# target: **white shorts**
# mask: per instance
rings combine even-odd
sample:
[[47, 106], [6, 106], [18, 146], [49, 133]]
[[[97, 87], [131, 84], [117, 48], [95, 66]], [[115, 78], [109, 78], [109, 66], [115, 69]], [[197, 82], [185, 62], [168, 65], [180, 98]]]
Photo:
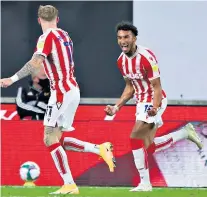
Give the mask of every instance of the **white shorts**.
[[148, 123], [153, 123], [157, 124], [158, 127], [161, 127], [163, 125], [162, 116], [162, 115], [165, 110], [167, 106], [167, 98], [163, 98], [165, 99], [162, 99], [162, 103], [160, 108], [159, 108], [156, 116], [148, 116], [147, 111], [150, 107], [152, 107], [153, 104], [151, 103], [138, 103], [136, 107], [136, 121], [140, 120], [141, 121]]
[[44, 119], [44, 126], [57, 127], [55, 126], [62, 127], [62, 131], [71, 131], [75, 129], [72, 126], [74, 119], [75, 114], [77, 109], [80, 102], [80, 92], [78, 88], [73, 88], [68, 92], [63, 95], [63, 102], [61, 103], [57, 103], [56, 91], [51, 91], [51, 95], [48, 104]]

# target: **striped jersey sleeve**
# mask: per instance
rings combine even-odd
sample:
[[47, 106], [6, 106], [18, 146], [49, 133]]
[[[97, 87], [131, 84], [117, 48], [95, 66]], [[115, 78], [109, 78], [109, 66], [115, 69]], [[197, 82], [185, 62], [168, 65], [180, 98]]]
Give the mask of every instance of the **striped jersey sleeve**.
[[156, 79], [156, 78], [160, 77], [160, 71], [159, 69], [157, 60], [155, 56], [150, 50], [146, 50], [143, 54], [142, 52], [141, 63], [143, 65], [147, 75], [147, 78], [150, 80]]
[[36, 48], [34, 54], [39, 54], [44, 56], [45, 57], [46, 57], [51, 53], [52, 49], [52, 32], [50, 32], [46, 34], [42, 34], [39, 38], [37, 42]]

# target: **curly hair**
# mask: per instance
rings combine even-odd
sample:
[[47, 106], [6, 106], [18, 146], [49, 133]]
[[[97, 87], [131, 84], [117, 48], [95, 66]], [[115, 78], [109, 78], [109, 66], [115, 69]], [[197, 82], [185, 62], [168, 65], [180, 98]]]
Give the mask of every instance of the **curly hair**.
[[123, 21], [119, 23], [116, 25], [116, 32], [118, 32], [120, 30], [128, 31], [132, 31], [132, 32], [136, 37], [138, 35], [138, 31], [136, 27], [130, 22], [126, 21]]

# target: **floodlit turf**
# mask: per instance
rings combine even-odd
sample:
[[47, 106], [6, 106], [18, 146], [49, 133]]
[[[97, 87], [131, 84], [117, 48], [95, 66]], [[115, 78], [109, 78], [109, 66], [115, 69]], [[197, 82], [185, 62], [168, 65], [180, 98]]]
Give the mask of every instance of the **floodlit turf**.
[[[207, 189], [191, 189], [169, 188], [154, 188], [152, 192], [131, 192], [127, 191], [131, 188], [121, 187], [79, 187], [80, 193], [79, 195], [75, 195], [76, 196], [81, 197], [130, 197], [134, 196], [139, 197], [207, 197]], [[55, 191], [59, 187], [36, 187], [30, 188], [22, 187], [2, 186], [1, 189], [1, 196], [4, 197], [39, 197], [66, 196], [74, 196], [74, 195], [49, 195], [49, 192]]]

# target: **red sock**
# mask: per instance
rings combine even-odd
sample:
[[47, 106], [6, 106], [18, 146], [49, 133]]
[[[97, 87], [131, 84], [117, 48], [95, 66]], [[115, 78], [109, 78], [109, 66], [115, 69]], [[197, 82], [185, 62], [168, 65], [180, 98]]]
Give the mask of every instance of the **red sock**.
[[143, 140], [139, 139], [137, 139], [131, 138], [130, 141], [131, 145], [131, 149], [134, 150], [136, 150], [144, 147], [144, 145]]
[[64, 184], [73, 184], [74, 182], [69, 166], [67, 156], [63, 148], [60, 143], [56, 143], [48, 147], [49, 150], [55, 165], [57, 169], [57, 170], [62, 178], [64, 182]]
[[147, 148], [147, 153], [149, 154], [153, 154], [155, 152], [156, 148], [156, 146], [154, 142]]
[[64, 148], [64, 139], [65, 137], [63, 133], [59, 141], [63, 148]]
[[62, 145], [59, 143], [54, 143], [56, 144], [52, 144], [52, 145], [48, 147], [48, 150], [51, 152], [57, 148], [58, 147]]

